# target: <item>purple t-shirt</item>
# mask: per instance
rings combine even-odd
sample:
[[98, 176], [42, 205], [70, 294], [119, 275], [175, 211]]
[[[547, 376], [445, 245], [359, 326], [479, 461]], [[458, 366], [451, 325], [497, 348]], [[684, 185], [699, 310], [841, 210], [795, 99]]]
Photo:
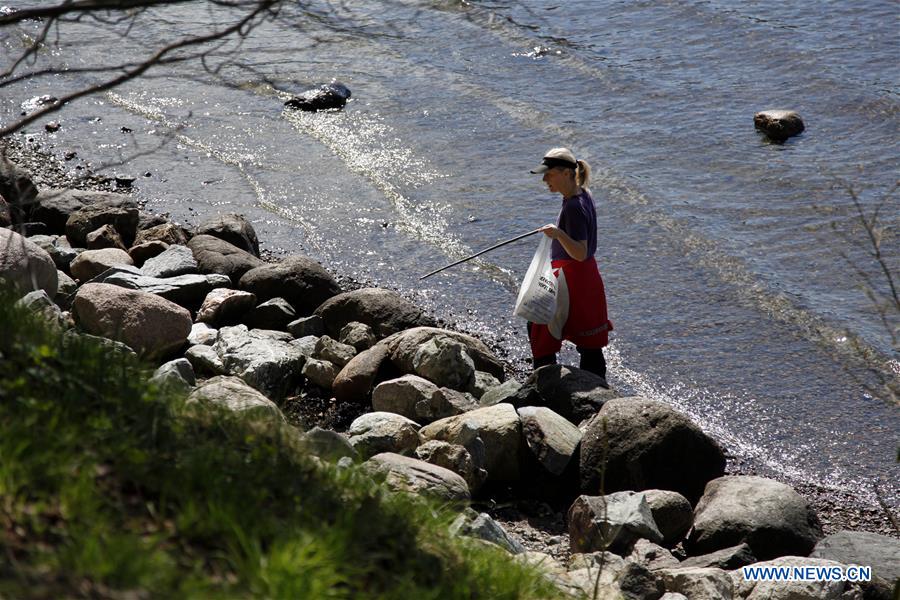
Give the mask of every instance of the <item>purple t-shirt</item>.
[[[597, 241], [597, 222], [594, 202], [589, 192], [585, 190], [578, 195], [564, 199], [557, 226], [570, 236], [575, 241], [587, 240], [587, 258], [593, 257], [596, 251]], [[559, 240], [553, 240], [551, 246], [551, 259], [556, 260], [563, 259], [572, 260], [572, 258], [565, 250]]]

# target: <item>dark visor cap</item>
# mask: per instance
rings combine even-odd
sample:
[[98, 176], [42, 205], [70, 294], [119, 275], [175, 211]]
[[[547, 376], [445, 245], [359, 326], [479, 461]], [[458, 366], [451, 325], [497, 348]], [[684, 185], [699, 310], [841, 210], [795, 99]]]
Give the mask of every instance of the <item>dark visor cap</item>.
[[544, 173], [550, 169], [556, 167], [560, 167], [573, 169], [573, 170], [577, 168], [576, 163], [564, 159], [551, 157], [545, 157], [542, 161], [541, 165], [530, 171], [533, 174], [540, 174]]

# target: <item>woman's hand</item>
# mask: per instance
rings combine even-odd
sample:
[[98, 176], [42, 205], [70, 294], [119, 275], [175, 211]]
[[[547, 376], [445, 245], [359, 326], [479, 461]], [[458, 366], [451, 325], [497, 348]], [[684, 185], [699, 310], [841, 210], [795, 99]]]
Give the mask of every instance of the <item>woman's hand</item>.
[[538, 229], [542, 232], [548, 237], [552, 239], [559, 239], [561, 231], [556, 225], [548, 224]]

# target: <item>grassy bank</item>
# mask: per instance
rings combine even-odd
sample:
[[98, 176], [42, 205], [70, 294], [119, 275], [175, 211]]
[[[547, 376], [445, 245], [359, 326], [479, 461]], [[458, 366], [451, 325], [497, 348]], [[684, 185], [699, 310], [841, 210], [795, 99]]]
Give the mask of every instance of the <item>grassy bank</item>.
[[146, 385], [148, 369], [130, 357], [83, 338], [67, 338], [14, 306], [5, 292], [0, 299], [0, 541], [4, 558], [0, 563], [0, 597], [236, 597], [313, 598], [546, 598], [559, 594], [536, 573], [511, 562], [503, 552], [447, 534], [446, 527], [455, 513], [418, 498], [388, 493], [356, 469], [339, 469], [309, 456], [293, 427], [243, 421], [224, 413], [192, 410], [175, 394]]

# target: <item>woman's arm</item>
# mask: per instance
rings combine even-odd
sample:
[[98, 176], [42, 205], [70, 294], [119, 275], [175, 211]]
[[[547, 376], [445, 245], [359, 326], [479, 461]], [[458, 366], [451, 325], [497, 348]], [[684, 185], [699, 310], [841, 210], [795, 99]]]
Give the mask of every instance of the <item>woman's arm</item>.
[[578, 241], [574, 240], [564, 231], [552, 224], [547, 224], [539, 230], [552, 239], [558, 240], [565, 250], [574, 260], [583, 261], [587, 259], [587, 240], [582, 240]]

